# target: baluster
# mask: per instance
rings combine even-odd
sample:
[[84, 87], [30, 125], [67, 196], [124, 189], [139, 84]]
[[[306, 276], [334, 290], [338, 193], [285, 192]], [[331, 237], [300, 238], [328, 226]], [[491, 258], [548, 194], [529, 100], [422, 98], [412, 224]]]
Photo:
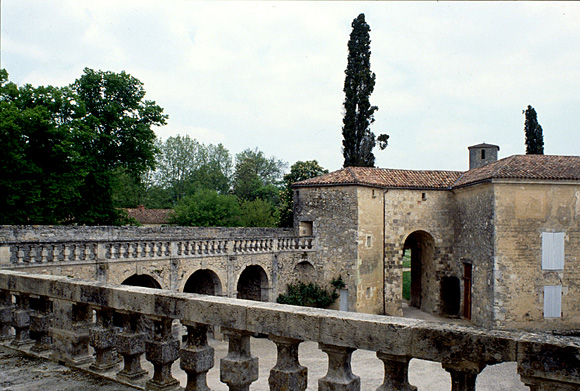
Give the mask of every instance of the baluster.
[[153, 318], [154, 324], [154, 332], [151, 340], [146, 342], [146, 359], [152, 363], [154, 367], [154, 377], [146, 382], [146, 390], [158, 391], [177, 390], [181, 389], [178, 381], [171, 375], [171, 367], [174, 361], [179, 358], [179, 342], [172, 334], [172, 318], [158, 317], [160, 318]]
[[31, 343], [33, 342], [30, 338], [29, 331], [30, 333], [30, 307], [29, 296], [23, 293], [15, 294], [16, 300], [16, 306], [12, 312], [12, 323], [11, 323], [15, 330], [15, 337], [11, 344], [16, 347]]
[[51, 247], [51, 251], [50, 255], [48, 259], [49, 262], [54, 262], [58, 261], [58, 246], [56, 245], [52, 245]]
[[36, 254], [37, 246], [33, 245], [29, 245], [28, 248], [28, 262], [30, 263], [34, 263], [36, 260]]
[[65, 243], [64, 245], [63, 243], [63, 262], [69, 261], [70, 255], [70, 246]]
[[168, 257], [169, 256], [171, 255], [171, 246], [170, 242], [165, 242], [165, 251], [164, 256]]
[[53, 346], [52, 359], [78, 366], [92, 361], [92, 357], [89, 353], [89, 334], [88, 330], [92, 321], [92, 311], [89, 306], [83, 303], [74, 303], [62, 300], [55, 299], [53, 302], [53, 310], [54, 318], [50, 333], [52, 337]]
[[12, 304], [11, 295], [9, 291], [5, 290], [0, 290], [0, 341], [10, 339], [10, 332], [12, 317]]
[[442, 363], [443, 368], [451, 374], [452, 391], [475, 391], [475, 387], [477, 375], [481, 372], [486, 365], [483, 363], [473, 363], [468, 361], [460, 363]]
[[210, 391], [206, 379], [207, 373], [214, 365], [214, 350], [207, 342], [207, 333], [209, 326], [204, 324], [194, 323], [187, 323], [181, 322], [187, 327], [187, 334], [186, 345], [180, 351], [180, 366], [187, 374], [187, 385], [184, 391]]
[[143, 243], [141, 242], [137, 242], [135, 245], [135, 257], [137, 258], [141, 258], [142, 256], [142, 249]]
[[220, 380], [229, 386], [229, 391], [249, 391], [250, 384], [258, 379], [258, 358], [251, 356], [250, 339], [251, 332], [223, 328], [222, 332], [228, 339], [228, 355], [220, 360]]
[[30, 350], [34, 352], [43, 352], [51, 349], [52, 339], [49, 333], [53, 317], [51, 310], [51, 303], [47, 297], [41, 296], [41, 297], [30, 301], [32, 311], [30, 315], [30, 337], [35, 340], [35, 344]]
[[74, 261], [79, 261], [80, 259], [80, 248], [79, 244], [74, 244], [73, 246], [74, 250], [73, 253], [74, 257]]
[[105, 372], [117, 367], [120, 361], [115, 349], [117, 342], [115, 329], [113, 327], [113, 309], [102, 307], [95, 308], [97, 317], [96, 321], [96, 325], [89, 330], [89, 338], [90, 344], [95, 350], [96, 354], [95, 361], [90, 367], [90, 369], [99, 372]]
[[319, 348], [328, 355], [328, 370], [326, 376], [318, 380], [318, 391], [360, 391], [360, 378], [352, 373], [351, 364], [351, 358], [354, 348], [344, 347], [319, 343]]
[[48, 252], [47, 245], [40, 245], [40, 262], [42, 263], [46, 263], [48, 258]]
[[24, 246], [18, 245], [15, 246], [16, 250], [14, 253], [16, 254], [16, 263], [19, 264], [23, 263], [24, 261]]
[[106, 246], [107, 250], [106, 251], [106, 255], [105, 255], [107, 259], [115, 259], [115, 247], [113, 243], [107, 243]]
[[376, 355], [384, 364], [384, 382], [376, 391], [416, 391], [418, 388], [408, 383], [408, 368], [411, 358], [406, 356], [401, 356], [389, 354], [382, 352], [377, 352]]
[[270, 391], [285, 390], [305, 391], [307, 387], [307, 368], [299, 364], [298, 355], [298, 348], [302, 340], [270, 335], [269, 339], [273, 341], [277, 347], [277, 361], [275, 366], [271, 369], [268, 381], [269, 381]]
[[141, 324], [141, 316], [137, 314], [127, 313], [119, 313], [122, 319], [123, 329], [117, 336], [117, 352], [123, 356], [124, 364], [123, 369], [116, 374], [117, 378], [127, 381], [133, 381], [141, 378], [148, 373], [141, 366], [141, 356], [145, 351], [145, 334], [142, 329]]

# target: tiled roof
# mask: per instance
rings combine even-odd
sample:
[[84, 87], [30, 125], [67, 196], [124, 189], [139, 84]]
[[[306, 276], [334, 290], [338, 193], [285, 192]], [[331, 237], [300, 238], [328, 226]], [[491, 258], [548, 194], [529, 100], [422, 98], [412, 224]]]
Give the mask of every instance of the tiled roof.
[[173, 212], [173, 209], [146, 209], [143, 207], [138, 207], [136, 208], [129, 208], [125, 209], [129, 217], [134, 219], [140, 223], [145, 225], [160, 224], [169, 224], [169, 214]]
[[456, 171], [435, 171], [413, 170], [389, 169], [362, 167], [348, 167], [319, 177], [313, 178], [298, 182], [292, 185], [296, 187], [325, 186], [338, 185], [362, 185], [385, 188], [406, 188], [429, 189], [447, 189], [461, 176], [462, 172]]
[[466, 172], [454, 171], [440, 171], [406, 170], [359, 167], [348, 167], [325, 175], [294, 183], [292, 187], [309, 187], [347, 185], [361, 185], [385, 188], [438, 189], [451, 189], [493, 179], [526, 179], [549, 180], [580, 180], [580, 156], [528, 155], [514, 155]]
[[453, 187], [459, 187], [491, 179], [526, 179], [549, 180], [580, 180], [580, 156], [531, 155], [514, 155], [466, 172], [465, 172], [454, 185]]

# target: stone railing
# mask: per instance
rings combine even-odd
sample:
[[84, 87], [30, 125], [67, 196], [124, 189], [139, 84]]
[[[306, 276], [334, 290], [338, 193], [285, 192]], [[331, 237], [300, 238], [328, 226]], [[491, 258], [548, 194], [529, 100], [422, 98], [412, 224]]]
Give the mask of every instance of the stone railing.
[[[438, 362], [451, 374], [453, 391], [475, 390], [476, 377], [485, 366], [508, 361], [516, 361], [521, 380], [533, 390], [580, 390], [580, 344], [574, 338], [516, 332], [486, 330], [473, 327], [433, 323], [417, 320], [287, 306], [274, 304], [82, 281], [64, 277], [31, 275], [21, 272], [0, 270], [0, 338], [15, 347], [30, 346], [30, 351], [40, 352], [52, 349], [52, 358], [70, 365], [89, 365], [94, 372], [116, 371], [116, 377], [122, 382], [142, 385], [145, 390], [181, 390], [171, 371], [172, 364], [179, 359], [181, 369], [187, 373], [187, 390], [207, 390], [206, 374], [214, 365], [214, 352], [207, 342], [207, 331], [212, 326], [220, 326], [229, 343], [228, 353], [219, 363], [220, 379], [231, 391], [248, 390], [251, 383], [258, 379], [258, 359], [250, 351], [250, 336], [256, 333], [266, 334], [277, 346], [278, 360], [269, 373], [270, 390], [306, 390], [307, 369], [299, 364], [298, 345], [305, 340], [318, 342], [320, 349], [328, 355], [328, 373], [318, 381], [318, 390], [360, 390], [360, 378], [351, 372], [351, 354], [357, 349], [372, 350], [384, 364], [384, 381], [377, 391], [416, 389], [408, 383], [408, 364], [413, 357]], [[170, 331], [177, 320], [188, 330], [183, 345]], [[151, 378], [141, 366], [141, 357], [145, 352], [145, 359], [154, 364]], [[122, 327], [114, 327], [114, 313], [122, 319]], [[89, 345], [96, 351], [94, 357], [90, 354]]]
[[0, 244], [0, 265], [21, 267], [30, 266], [49, 265], [57, 263], [87, 263], [99, 261], [131, 260], [172, 259], [179, 258], [183, 259], [201, 257], [237, 255], [263, 253], [298, 251], [315, 251], [315, 241], [313, 237], [283, 237], [277, 238], [269, 237], [257, 238], [241, 238], [237, 239], [223, 238], [188, 239], [168, 240], [132, 240], [96, 241], [6, 242]]

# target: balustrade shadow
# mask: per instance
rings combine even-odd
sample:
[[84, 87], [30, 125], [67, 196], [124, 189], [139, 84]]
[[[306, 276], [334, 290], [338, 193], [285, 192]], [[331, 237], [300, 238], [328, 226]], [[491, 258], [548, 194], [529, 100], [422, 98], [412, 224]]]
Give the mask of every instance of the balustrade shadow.
[[[179, 366], [187, 375], [186, 390], [207, 390], [207, 372], [214, 367], [214, 348], [208, 344], [207, 331], [211, 325], [221, 326], [228, 339], [228, 353], [219, 361], [220, 379], [231, 391], [246, 390], [258, 379], [258, 358], [252, 354], [250, 336], [255, 333], [265, 333], [277, 348], [277, 359], [268, 376], [269, 390], [306, 390], [308, 369], [298, 361], [299, 346], [304, 341], [315, 342], [328, 358], [327, 374], [318, 379], [318, 390], [361, 390], [360, 378], [353, 373], [351, 359], [353, 352], [360, 350], [373, 351], [384, 364], [384, 378], [377, 390], [415, 390], [408, 380], [409, 361], [415, 358], [437, 362], [451, 375], [451, 390], [474, 390], [478, 374], [487, 366], [505, 362], [516, 362], [521, 379], [532, 391], [553, 390], [577, 390], [580, 386], [580, 343], [574, 338], [519, 332], [488, 330], [475, 327], [434, 323], [410, 319], [287, 306], [277, 304], [182, 293], [156, 289], [115, 285], [77, 280], [63, 277], [33, 275], [12, 271], [0, 271], [0, 337], [16, 348], [33, 345], [37, 350], [52, 349], [54, 358], [69, 365], [88, 368], [95, 372], [115, 373], [119, 380], [153, 391], [181, 389], [171, 370], [172, 364], [179, 359]], [[182, 346], [170, 330], [175, 319], [187, 328], [186, 341]], [[123, 327], [121, 332], [111, 325], [113, 312], [123, 313]], [[141, 365], [142, 353], [153, 368], [153, 375], [148, 375]], [[145, 318], [153, 325], [150, 332], [145, 332], [142, 327]], [[118, 354], [124, 356], [123, 368], [119, 369]], [[89, 353], [89, 344], [94, 348], [95, 356]]]

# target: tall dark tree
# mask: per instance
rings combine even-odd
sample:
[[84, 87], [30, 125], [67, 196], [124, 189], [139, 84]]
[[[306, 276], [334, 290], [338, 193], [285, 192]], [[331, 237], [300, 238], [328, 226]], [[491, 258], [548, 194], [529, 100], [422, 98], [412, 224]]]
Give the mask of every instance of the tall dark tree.
[[537, 120], [537, 115], [535, 110], [532, 106], [528, 105], [527, 109], [523, 112], [525, 115], [525, 134], [526, 154], [544, 154], [544, 150], [543, 131], [541, 126]]
[[379, 107], [371, 105], [369, 99], [374, 89], [375, 83], [375, 75], [370, 68], [370, 26], [366, 23], [364, 14], [360, 14], [352, 23], [352, 30], [348, 44], [348, 61], [344, 86], [345, 99], [344, 104], [345, 113], [343, 120], [343, 145], [344, 167], [350, 166], [373, 167], [376, 160], [372, 151], [378, 140], [380, 149], [384, 149], [387, 145], [388, 135], [383, 134], [376, 138], [374, 133], [370, 131], [370, 126], [374, 121], [374, 113]]

